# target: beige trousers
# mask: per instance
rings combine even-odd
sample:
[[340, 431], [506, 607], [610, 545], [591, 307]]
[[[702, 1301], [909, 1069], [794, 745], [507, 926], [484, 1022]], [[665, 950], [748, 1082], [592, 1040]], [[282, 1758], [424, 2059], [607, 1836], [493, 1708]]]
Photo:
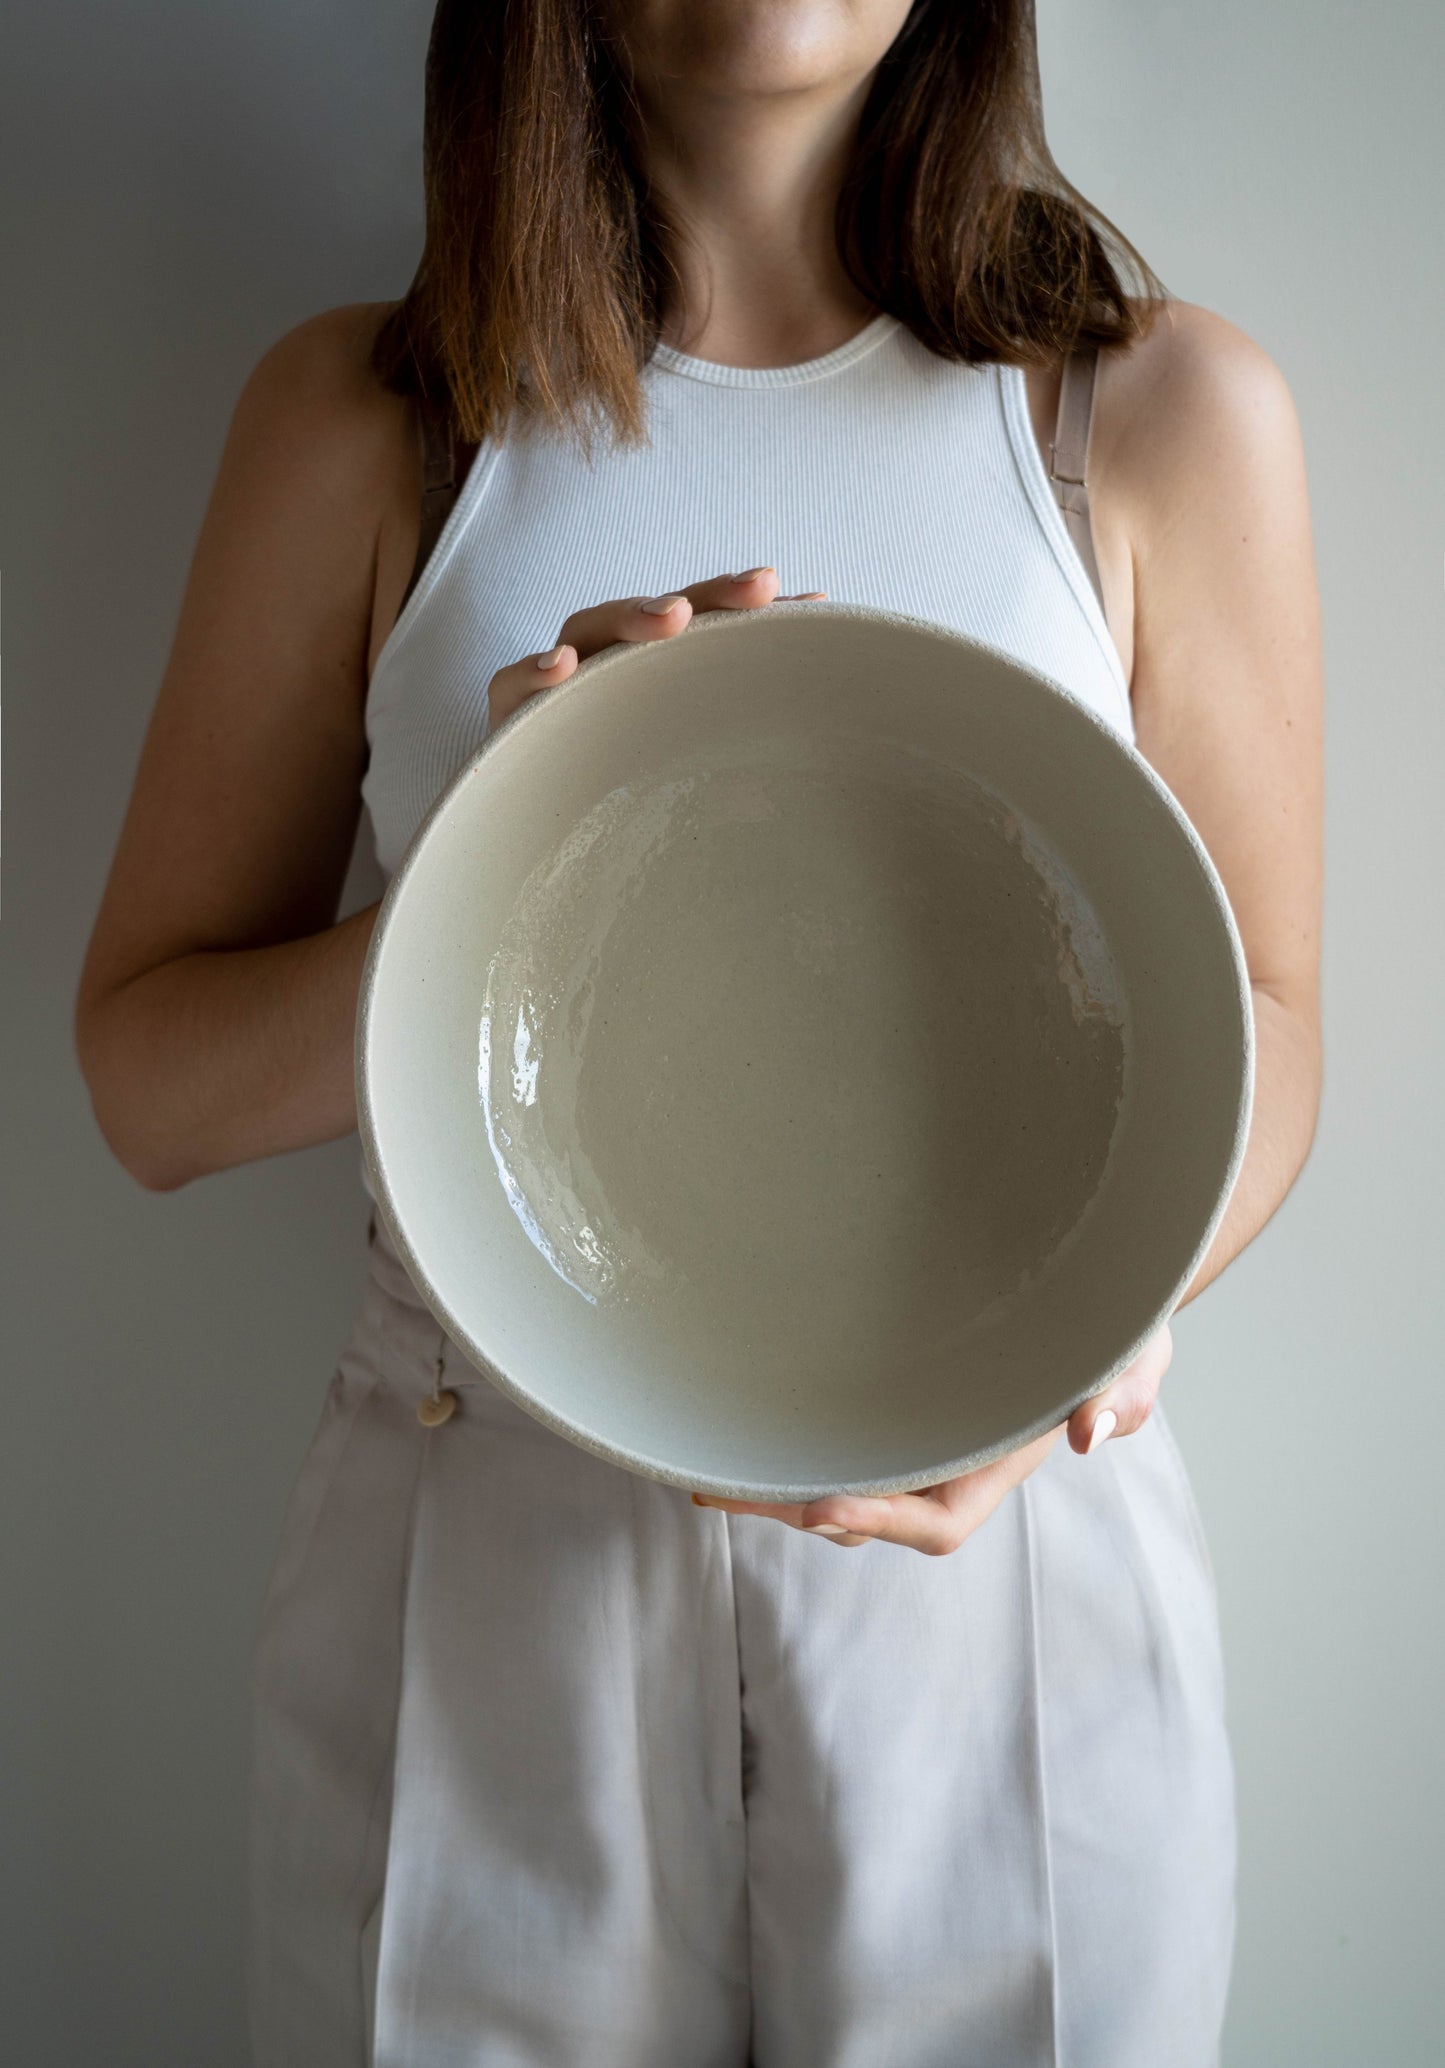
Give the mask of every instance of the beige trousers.
[[[1029, 2068], [1215, 2068], [1234, 1934], [1235, 1813], [1214, 1585], [1189, 1483], [1163, 1414], [1085, 1460], [1062, 1444], [957, 1553], [937, 1559], [884, 1543], [844, 1550], [763, 1517], [729, 1517], [576, 1448], [514, 1405], [445, 1340], [378, 1225], [365, 1294], [290, 1501], [254, 1650], [250, 1982], [255, 2068]], [[417, 1421], [439, 1349], [460, 1410], [434, 1430]]]

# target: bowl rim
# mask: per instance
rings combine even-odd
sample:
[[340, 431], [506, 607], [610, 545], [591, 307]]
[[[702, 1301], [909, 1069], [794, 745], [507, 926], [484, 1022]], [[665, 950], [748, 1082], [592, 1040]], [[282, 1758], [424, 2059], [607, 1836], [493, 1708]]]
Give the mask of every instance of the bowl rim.
[[817, 1485], [805, 1482], [744, 1481], [682, 1471], [665, 1460], [616, 1442], [546, 1404], [486, 1351], [444, 1300], [401, 1225], [393, 1204], [367, 1066], [371, 1029], [386, 938], [404, 890], [435, 827], [483, 760], [557, 699], [566, 699], [600, 674], [671, 641], [615, 644], [584, 660], [567, 680], [534, 693], [511, 713], [453, 775], [422, 818], [384, 892], [363, 961], [354, 1029], [353, 1069], [359, 1133], [378, 1214], [426, 1309], [479, 1373], [533, 1418], [604, 1461], [659, 1482], [731, 1499], [767, 1504], [810, 1502], [832, 1494], [887, 1495], [920, 1490], [985, 1467], [1058, 1427], [1117, 1378], [1173, 1313], [1210, 1249], [1230, 1203], [1246, 1153], [1254, 1103], [1257, 1039], [1247, 958], [1227, 891], [1201, 836], [1173, 791], [1128, 737], [1067, 685], [992, 643], [924, 618], [857, 604], [787, 601], [748, 611], [720, 610], [698, 614], [677, 638], [725, 637], [782, 619], [857, 622], [904, 630], [1002, 663], [1065, 701], [1133, 765], [1183, 835], [1226, 933], [1243, 1038], [1233, 1138], [1215, 1205], [1189, 1262], [1149, 1321], [1100, 1377], [1008, 1438], [920, 1471]]

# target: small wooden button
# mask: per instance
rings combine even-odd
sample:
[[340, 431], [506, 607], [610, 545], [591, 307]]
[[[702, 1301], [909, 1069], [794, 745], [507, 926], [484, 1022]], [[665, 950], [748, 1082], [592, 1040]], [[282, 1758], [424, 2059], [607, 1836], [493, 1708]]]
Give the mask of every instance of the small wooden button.
[[437, 1394], [426, 1396], [420, 1403], [417, 1410], [417, 1418], [424, 1427], [431, 1428], [439, 1427], [451, 1418], [458, 1405], [458, 1396], [451, 1389], [443, 1389]]

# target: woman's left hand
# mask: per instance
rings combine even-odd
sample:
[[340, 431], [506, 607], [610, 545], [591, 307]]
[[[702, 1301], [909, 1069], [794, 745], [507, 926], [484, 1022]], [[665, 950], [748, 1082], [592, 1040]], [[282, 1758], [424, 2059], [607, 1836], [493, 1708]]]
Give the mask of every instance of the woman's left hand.
[[956, 1550], [988, 1517], [1007, 1494], [1041, 1464], [1066, 1429], [1073, 1450], [1085, 1455], [1110, 1438], [1129, 1435], [1141, 1428], [1151, 1412], [1172, 1355], [1172, 1335], [1167, 1321], [1149, 1340], [1141, 1354], [1102, 1391], [1080, 1406], [1066, 1423], [984, 1467], [919, 1492], [885, 1496], [829, 1495], [808, 1503], [775, 1505], [693, 1495], [694, 1502], [733, 1513], [771, 1516], [803, 1531], [820, 1533], [839, 1546], [852, 1547], [876, 1540], [892, 1542], [936, 1557]]

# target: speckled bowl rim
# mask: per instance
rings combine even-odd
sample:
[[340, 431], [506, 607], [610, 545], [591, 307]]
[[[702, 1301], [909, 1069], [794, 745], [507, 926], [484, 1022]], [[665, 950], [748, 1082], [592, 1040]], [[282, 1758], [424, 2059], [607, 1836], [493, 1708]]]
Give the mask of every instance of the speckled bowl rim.
[[[1227, 938], [1242, 1034], [1234, 1133], [1214, 1209], [1188, 1263], [1152, 1317], [1102, 1375], [1005, 1439], [918, 1471], [828, 1484], [827, 1494], [881, 1495], [917, 1491], [981, 1468], [1057, 1428], [1126, 1369], [1172, 1313], [1209, 1251], [1226, 1211], [1245, 1156], [1253, 1110], [1256, 1045], [1252, 992], [1243, 944], [1223, 881], [1193, 823], [1170, 788], [1132, 742], [1068, 687], [998, 646], [921, 618], [853, 604], [777, 602], [756, 611], [713, 611], [694, 618], [679, 639], [726, 639], [764, 620], [798, 616], [831, 623], [856, 622], [925, 634], [944, 646], [986, 656], [1033, 680], [1082, 715], [1139, 773], [1184, 837]], [[726, 1498], [771, 1505], [823, 1499], [826, 1489], [815, 1483], [728, 1480], [686, 1470], [610, 1439], [551, 1408], [485, 1350], [443, 1299], [395, 1213], [366, 1063], [382, 956], [396, 906], [435, 825], [485, 756], [536, 718], [540, 707], [576, 696], [600, 675], [629, 663], [658, 644], [613, 646], [581, 663], [570, 679], [527, 699], [497, 727], [450, 781], [423, 818], [383, 895], [361, 974], [353, 1051], [358, 1127], [379, 1215], [420, 1297], [437, 1322], [480, 1373], [531, 1417], [601, 1459], [656, 1481]]]

